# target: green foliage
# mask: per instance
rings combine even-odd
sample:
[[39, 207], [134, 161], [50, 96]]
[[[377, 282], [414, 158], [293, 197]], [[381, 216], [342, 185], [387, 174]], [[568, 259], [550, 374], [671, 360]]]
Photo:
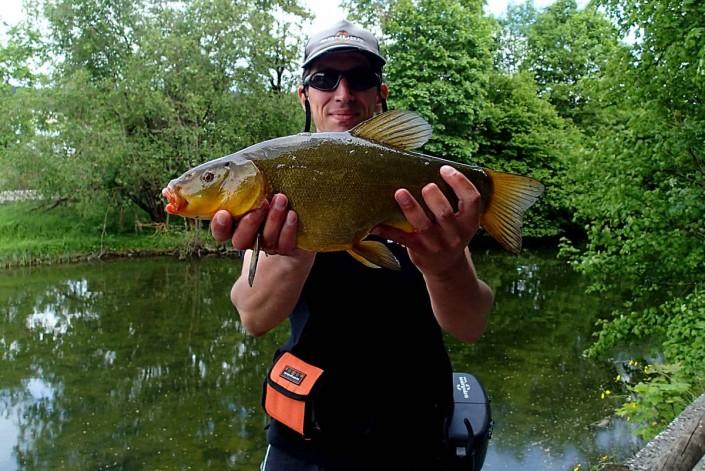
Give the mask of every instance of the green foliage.
[[637, 431], [638, 435], [647, 440], [652, 438], [667, 426], [670, 422], [693, 398], [689, 392], [692, 385], [684, 379], [677, 365], [649, 365], [644, 370], [645, 380], [629, 388], [632, 397], [617, 410], [617, 414], [640, 425]]
[[619, 2], [609, 0], [601, 3], [623, 33], [634, 32], [637, 37], [630, 50], [612, 49], [601, 80], [594, 80], [584, 87], [593, 101], [588, 127], [590, 138], [583, 158], [568, 169], [575, 182], [573, 197], [577, 221], [585, 224], [588, 240], [585, 250], [573, 258], [576, 267], [592, 281], [592, 290], [599, 291], [619, 289], [629, 302], [600, 324], [597, 342], [587, 351], [591, 355], [604, 355], [630, 342], [650, 339], [662, 352], [667, 366], [655, 366], [639, 384], [631, 388], [632, 400], [621, 409], [622, 413], [641, 423], [643, 435], [652, 435], [679, 412], [685, 403], [705, 386], [705, 343], [703, 339], [703, 287], [705, 283], [705, 205], [705, 113], [705, 77], [702, 66], [703, 42], [698, 39], [705, 28], [705, 5], [700, 2], [665, 2], [657, 0]]
[[527, 53], [522, 68], [531, 72], [539, 86], [539, 91], [554, 105], [561, 116], [572, 120], [581, 127], [591, 125], [591, 114], [586, 110], [591, 98], [585, 91], [585, 81], [599, 79], [613, 51], [618, 48], [618, 31], [595, 7], [590, 6], [578, 12], [576, 0], [558, 0], [546, 9], [527, 30]]
[[16, 26], [11, 28], [7, 32], [7, 36], [6, 43], [0, 47], [0, 87], [4, 90], [10, 89], [17, 86], [31, 86], [36, 79], [35, 73], [31, 68], [31, 58], [38, 53], [38, 42], [39, 38], [37, 33], [31, 30], [25, 29]]
[[663, 309], [669, 313], [668, 322], [665, 331], [665, 339], [663, 343], [664, 352], [670, 361], [678, 362], [687, 377], [698, 377], [700, 381], [705, 381], [705, 291], [701, 288], [691, 293], [682, 300], [676, 300], [667, 304]]
[[528, 0], [521, 4], [508, 4], [505, 16], [497, 20], [500, 28], [496, 36], [495, 59], [495, 66], [500, 70], [508, 74], [518, 73], [527, 58], [529, 51], [528, 37], [530, 29], [537, 19], [539, 12], [534, 6], [532, 0]]
[[491, 22], [481, 14], [482, 3], [478, 1], [466, 1], [452, 0], [413, 2], [409, 0], [395, 3], [383, 30], [388, 38], [385, 50], [389, 61], [386, 78], [390, 88], [390, 104], [397, 108], [416, 110], [433, 125], [433, 138], [425, 147], [430, 153], [458, 161], [469, 161], [478, 144], [473, 140], [475, 130], [478, 126], [492, 62], [491, 51]]
[[34, 120], [31, 103], [35, 100], [36, 92], [32, 87], [38, 82], [39, 78], [32, 68], [32, 58], [38, 54], [38, 35], [31, 30], [13, 26], [7, 33], [7, 38], [5, 44], [0, 44], [0, 107], [2, 114], [0, 121], [0, 167], [3, 171], [0, 175], [0, 189], [16, 189], [27, 188], [24, 175], [15, 171], [9, 164], [8, 154], [28, 140], [34, 135], [35, 131], [33, 124]]
[[477, 151], [475, 161], [484, 166], [524, 175], [530, 175], [542, 182], [547, 189], [546, 193], [527, 214], [524, 234], [535, 237], [546, 237], [559, 235], [570, 226], [571, 216], [569, 211], [571, 182], [567, 180], [566, 168], [575, 159], [580, 148], [580, 137], [574, 127], [558, 116], [553, 107], [537, 95], [536, 85], [528, 74], [522, 73], [511, 76], [496, 72], [491, 75], [485, 105], [482, 110]]
[[398, 0], [342, 0], [340, 3], [342, 8], [348, 11], [348, 17], [351, 21], [356, 22], [364, 27], [373, 31], [378, 30], [388, 21], [390, 13], [396, 4]]
[[[153, 2], [72, 1], [56, 0], [46, 2], [44, 12], [51, 28], [46, 44], [60, 60], [51, 63], [54, 72], [51, 82], [36, 92], [37, 100], [30, 104], [35, 113], [34, 128], [41, 131], [7, 154], [13, 173], [24, 176], [25, 184], [52, 199], [66, 199], [84, 212], [102, 214], [107, 206], [135, 206], [146, 212], [153, 221], [163, 221], [165, 216], [160, 191], [169, 180], [194, 165], [237, 150], [258, 141], [294, 132], [300, 128], [300, 111], [294, 94], [289, 91], [295, 73], [294, 52], [299, 50], [300, 40], [290, 24], [276, 20], [279, 11], [303, 18], [309, 15], [295, 2], [270, 2], [265, 6], [239, 2], [195, 1], [182, 6]], [[42, 174], [31, 170], [42, 167]]]
[[636, 384], [627, 386], [629, 394], [627, 402], [617, 409], [617, 413], [638, 424], [638, 433], [644, 438], [649, 439], [662, 430], [693, 398], [705, 385], [705, 299], [705, 291], [697, 289], [683, 299], [674, 300], [656, 308], [650, 308], [620, 316], [602, 324], [598, 339], [588, 351], [591, 357], [598, 352], [610, 351], [632, 339], [650, 337], [661, 349], [668, 364], [647, 364], [643, 369], [643, 375]]
[[[705, 228], [704, 199], [705, 109], [691, 104], [702, 102], [705, 97], [703, 78], [695, 63], [675, 63], [647, 61], [649, 37], [663, 34], [662, 27], [670, 31], [670, 25], [651, 24], [651, 18], [644, 18], [645, 42], [629, 57], [620, 56], [602, 85], [606, 103], [612, 102], [610, 119], [593, 142], [594, 148], [572, 171], [577, 185], [575, 196], [578, 220], [587, 222], [589, 241], [585, 254], [577, 261], [579, 269], [593, 278], [596, 289], [624, 284], [632, 299], [634, 312], [686, 295], [702, 282], [705, 247], [702, 243]], [[699, 49], [672, 36], [668, 49], [670, 54], [697, 56]], [[703, 24], [703, 15], [694, 13], [686, 15], [693, 27]], [[673, 87], [670, 79], [678, 75], [682, 82], [679, 87]]]

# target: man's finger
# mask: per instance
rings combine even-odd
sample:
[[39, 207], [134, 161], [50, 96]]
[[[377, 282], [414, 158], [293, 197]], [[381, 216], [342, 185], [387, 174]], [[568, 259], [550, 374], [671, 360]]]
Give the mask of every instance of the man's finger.
[[422, 195], [427, 206], [433, 215], [436, 223], [441, 230], [436, 232], [437, 236], [437, 240], [444, 240], [445, 244], [454, 247], [464, 244], [464, 240], [465, 234], [463, 234], [457, 220], [456, 215], [450, 203], [445, 195], [436, 184], [428, 184], [422, 190]]
[[298, 219], [297, 214], [292, 210], [288, 210], [284, 224], [279, 235], [278, 250], [280, 254], [287, 254], [293, 251], [297, 247], [296, 240], [298, 225]]
[[474, 234], [479, 226], [481, 196], [478, 190], [467, 177], [452, 167], [446, 165], [441, 168], [440, 173], [445, 182], [449, 185], [456, 195], [458, 199], [458, 215], [457, 220], [463, 230]]
[[233, 219], [229, 212], [221, 209], [220, 211], [216, 212], [211, 222], [210, 226], [211, 232], [215, 240], [222, 242], [230, 239], [233, 234]]
[[266, 201], [261, 207], [246, 214], [240, 221], [232, 236], [232, 244], [234, 248], [241, 250], [249, 249], [253, 247], [259, 228], [265, 219], [269, 209], [269, 205]]
[[432, 222], [429, 218], [425, 211], [407, 189], [400, 189], [395, 192], [394, 196], [408, 222], [415, 228], [417, 232], [425, 232], [432, 226]]
[[378, 236], [384, 239], [391, 240], [408, 248], [415, 252], [423, 249], [423, 245], [418, 241], [415, 234], [409, 233], [394, 227], [386, 225], [378, 225], [371, 230], [371, 234]]
[[280, 237], [280, 233], [284, 224], [287, 214], [288, 200], [286, 196], [282, 194], [277, 194], [272, 198], [272, 202], [267, 216], [262, 235], [263, 249], [272, 249], [277, 250], [278, 241]]
[[454, 211], [447, 198], [436, 184], [430, 183], [423, 188], [421, 193], [426, 205], [437, 221], [446, 220], [451, 220], [454, 216]]

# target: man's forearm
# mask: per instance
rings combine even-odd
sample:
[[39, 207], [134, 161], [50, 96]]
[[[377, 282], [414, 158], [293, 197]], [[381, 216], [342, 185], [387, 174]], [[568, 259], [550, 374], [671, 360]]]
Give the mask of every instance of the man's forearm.
[[294, 255], [282, 256], [260, 254], [255, 280], [251, 288], [247, 280], [252, 251], [247, 251], [244, 258], [241, 275], [235, 283], [231, 291], [231, 299], [239, 314], [244, 327], [252, 335], [262, 335], [269, 331], [287, 318], [297, 303], [299, 296], [313, 264], [315, 253], [311, 252], [299, 251]]
[[481, 336], [485, 329], [487, 318], [493, 302], [493, 295], [491, 289], [481, 280], [476, 275], [469, 250], [466, 250], [465, 259], [460, 261], [451, 271], [439, 276], [424, 276], [431, 301], [433, 311], [441, 327], [456, 338], [465, 342], [474, 342]]

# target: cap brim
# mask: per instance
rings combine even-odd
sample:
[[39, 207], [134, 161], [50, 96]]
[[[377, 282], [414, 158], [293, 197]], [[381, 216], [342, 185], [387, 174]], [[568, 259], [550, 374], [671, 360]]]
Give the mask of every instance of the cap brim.
[[359, 52], [365, 54], [382, 67], [386, 62], [385, 59], [380, 56], [372, 50], [357, 45], [345, 44], [338, 44], [336, 45], [331, 45], [313, 53], [307, 59], [302, 65], [302, 68], [306, 68], [311, 63], [324, 55], [334, 52], [341, 52], [348, 51]]

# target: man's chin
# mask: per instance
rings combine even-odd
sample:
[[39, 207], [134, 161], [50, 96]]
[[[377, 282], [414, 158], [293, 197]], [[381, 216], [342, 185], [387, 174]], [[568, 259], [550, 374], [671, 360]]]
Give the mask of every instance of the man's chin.
[[329, 131], [347, 131], [354, 127], [358, 124], [364, 120], [358, 115], [330, 115], [328, 121], [327, 125]]

